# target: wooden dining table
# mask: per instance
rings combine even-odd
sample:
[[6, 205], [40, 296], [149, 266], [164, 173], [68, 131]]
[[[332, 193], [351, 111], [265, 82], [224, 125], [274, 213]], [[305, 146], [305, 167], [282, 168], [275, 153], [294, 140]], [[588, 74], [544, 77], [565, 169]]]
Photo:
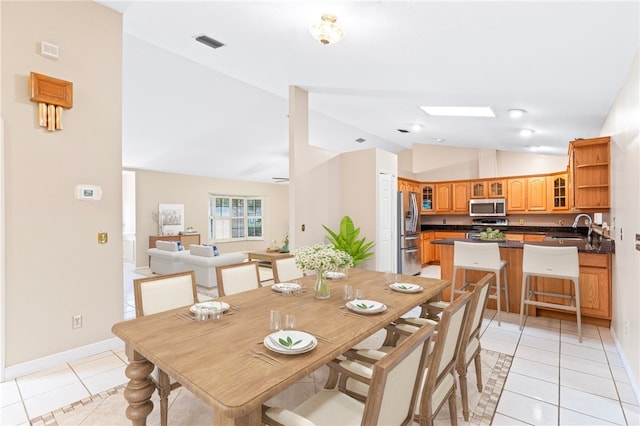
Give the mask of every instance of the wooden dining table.
[[[128, 403], [126, 414], [134, 425], [145, 425], [147, 416], [154, 409], [150, 398], [155, 388], [149, 376], [156, 365], [214, 410], [214, 425], [256, 425], [261, 423], [261, 407], [263, 403], [419, 305], [437, 295], [450, 286], [450, 281], [398, 274], [397, 282], [417, 284], [424, 288], [418, 293], [404, 293], [391, 290], [385, 273], [352, 268], [346, 279], [330, 281], [331, 298], [323, 300], [315, 299], [312, 292], [316, 276], [306, 276], [302, 282], [304, 291], [298, 295], [284, 296], [268, 286], [220, 298], [231, 306], [222, 319], [198, 322], [185, 319], [183, 314], [190, 314], [189, 306], [117, 323], [112, 328], [113, 333], [125, 342], [129, 363], [125, 373], [129, 379], [125, 392]], [[318, 342], [316, 347], [305, 353], [293, 355], [272, 352], [261, 343], [271, 332], [269, 326], [270, 310], [279, 310], [282, 314], [293, 313], [296, 318], [296, 329], [314, 335]], [[377, 314], [355, 314], [344, 306], [343, 290], [345, 283], [364, 290], [364, 299], [384, 303], [387, 309]], [[267, 355], [255, 355], [257, 351]]]

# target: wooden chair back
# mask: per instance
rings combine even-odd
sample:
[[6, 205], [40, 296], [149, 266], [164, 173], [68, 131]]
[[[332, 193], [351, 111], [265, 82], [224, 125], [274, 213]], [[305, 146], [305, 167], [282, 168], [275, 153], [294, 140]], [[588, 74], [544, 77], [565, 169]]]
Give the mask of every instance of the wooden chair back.
[[274, 279], [274, 283], [289, 282], [296, 279], [300, 278], [304, 276], [304, 272], [298, 268], [295, 264], [295, 258], [293, 255], [285, 258], [276, 259], [272, 262], [272, 266]]

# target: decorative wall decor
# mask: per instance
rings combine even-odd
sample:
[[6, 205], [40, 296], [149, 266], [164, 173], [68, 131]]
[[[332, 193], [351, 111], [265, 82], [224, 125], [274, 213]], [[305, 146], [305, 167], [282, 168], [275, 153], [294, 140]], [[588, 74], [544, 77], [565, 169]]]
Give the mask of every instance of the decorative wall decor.
[[54, 131], [63, 129], [62, 120], [62, 112], [63, 108], [70, 109], [73, 107], [73, 83], [68, 81], [58, 79], [41, 74], [30, 72], [30, 91], [31, 95], [30, 100], [34, 102], [38, 102], [38, 124], [50, 131]]
[[159, 221], [160, 235], [177, 235], [184, 231], [184, 204], [159, 204]]

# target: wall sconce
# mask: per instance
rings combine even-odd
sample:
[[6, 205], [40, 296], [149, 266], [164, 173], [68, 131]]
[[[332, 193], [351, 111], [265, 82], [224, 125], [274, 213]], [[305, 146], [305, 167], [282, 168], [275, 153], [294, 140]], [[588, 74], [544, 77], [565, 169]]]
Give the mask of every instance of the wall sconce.
[[72, 109], [73, 105], [73, 83], [33, 72], [30, 72], [30, 89], [31, 95], [30, 100], [34, 102], [38, 102], [38, 124], [50, 131], [62, 130], [62, 108]]

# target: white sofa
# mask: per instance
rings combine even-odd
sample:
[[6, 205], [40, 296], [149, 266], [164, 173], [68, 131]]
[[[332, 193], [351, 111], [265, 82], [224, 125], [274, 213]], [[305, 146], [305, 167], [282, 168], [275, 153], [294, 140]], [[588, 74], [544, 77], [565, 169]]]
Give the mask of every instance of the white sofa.
[[176, 241], [166, 241], [158, 240], [156, 243], [156, 248], [150, 248], [147, 252], [150, 258], [150, 269], [152, 273], [161, 274], [168, 274], [187, 271], [186, 266], [183, 261], [186, 251], [180, 251]]
[[211, 246], [197, 245], [192, 244], [189, 251], [181, 258], [188, 270], [194, 270], [195, 272], [197, 285], [209, 288], [217, 287], [216, 267], [226, 265], [244, 262], [247, 258], [246, 253], [242, 252], [222, 253], [215, 257]]
[[195, 271], [197, 285], [209, 288], [217, 287], [216, 266], [221, 266], [231, 264], [244, 262], [247, 258], [246, 252], [222, 253], [215, 257], [211, 246], [197, 245], [191, 243], [189, 251], [179, 251], [177, 243], [172, 241], [162, 241], [160, 240], [156, 242], [156, 248], [150, 248], [147, 252], [150, 258], [150, 269], [152, 273], [159, 274], [166, 274], [187, 271], [191, 270]]

